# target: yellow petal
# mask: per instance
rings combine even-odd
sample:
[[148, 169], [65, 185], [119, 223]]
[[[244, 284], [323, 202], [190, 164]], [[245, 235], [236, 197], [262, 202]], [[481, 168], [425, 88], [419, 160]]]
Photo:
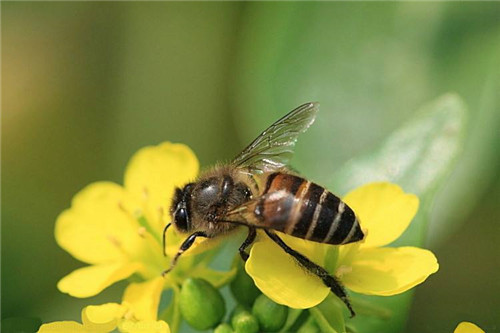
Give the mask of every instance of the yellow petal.
[[125, 320], [119, 324], [119, 328], [120, 332], [133, 333], [170, 333], [169, 327], [167, 323], [161, 320], [160, 321], [148, 320], [140, 321], [136, 322], [131, 320]]
[[454, 333], [484, 333], [484, 331], [476, 325], [472, 323], [468, 322], [461, 322], [456, 328], [454, 331]]
[[431, 274], [435, 273], [439, 267], [437, 260], [433, 253], [427, 250], [414, 247], [402, 247], [398, 248], [372, 248], [362, 249], [353, 255], [352, 261], [348, 267], [343, 267], [341, 262], [339, 269], [342, 273], [341, 279], [346, 287], [356, 292], [371, 295], [390, 296], [404, 292], [421, 283]]
[[344, 200], [355, 212], [366, 235], [365, 241], [361, 245], [361, 247], [374, 247], [387, 245], [398, 238], [406, 229], [417, 212], [419, 204], [419, 200], [417, 196], [403, 192], [401, 188], [393, 183], [371, 183], [358, 188], [347, 194]]
[[[297, 264], [298, 263], [265, 235], [259, 235], [259, 239], [253, 246], [250, 252], [250, 256], [245, 265], [246, 271], [253, 279], [258, 288], [267, 296], [277, 303], [285, 305], [292, 308], [296, 308], [300, 309], [313, 307], [323, 301], [330, 291], [322, 282], [319, 278], [307, 272]], [[285, 235], [280, 233], [279, 235], [287, 245], [296, 250], [321, 266], [325, 255], [325, 246], [317, 243], [311, 242]]]
[[141, 320], [156, 320], [157, 317], [160, 298], [164, 283], [164, 278], [160, 276], [154, 279], [140, 283], [131, 283], [126, 289], [123, 298], [123, 302], [127, 304], [134, 315], [135, 318]]
[[88, 333], [88, 330], [84, 328], [82, 324], [72, 321], [61, 321], [57, 322], [54, 322], [42, 325], [39, 329], [38, 333]]
[[166, 142], [156, 146], [150, 146], [140, 149], [131, 159], [127, 167], [125, 175], [125, 188], [133, 194], [135, 198], [144, 202], [147, 212], [147, 216], [151, 219], [152, 227], [160, 232], [164, 225], [169, 221], [170, 217], [168, 216], [173, 193], [175, 187], [180, 187], [192, 180], [197, 176], [199, 168], [199, 163], [196, 157], [190, 148], [182, 144], [175, 144]]
[[[194, 243], [188, 250], [183, 253], [182, 258], [190, 256], [199, 254], [219, 246], [222, 240], [222, 237], [209, 238], [201, 237], [197, 237]], [[169, 257], [173, 258], [178, 251], [181, 245], [187, 238], [191, 234], [183, 234], [176, 231], [174, 227], [170, 227], [167, 232], [166, 237], [166, 252]]]
[[124, 315], [127, 310], [125, 306], [115, 303], [109, 303], [96, 306], [89, 306], [85, 307], [82, 311], [82, 320], [83, 324], [88, 330], [92, 331], [96, 331], [109, 332], [116, 328], [119, 319]]
[[59, 245], [79, 260], [93, 264], [114, 261], [137, 252], [141, 244], [141, 239], [137, 233], [139, 225], [130, 212], [134, 210], [134, 202], [121, 186], [110, 182], [98, 182], [87, 186], [74, 197], [71, 208], [63, 212], [57, 219], [55, 230], [55, 236]]
[[131, 275], [141, 267], [141, 264], [137, 263], [126, 263], [102, 264], [81, 268], [74, 271], [60, 280], [57, 285], [58, 289], [63, 293], [67, 293], [72, 296], [81, 298], [93, 296], [99, 293], [104, 289], [116, 282], [126, 278]]

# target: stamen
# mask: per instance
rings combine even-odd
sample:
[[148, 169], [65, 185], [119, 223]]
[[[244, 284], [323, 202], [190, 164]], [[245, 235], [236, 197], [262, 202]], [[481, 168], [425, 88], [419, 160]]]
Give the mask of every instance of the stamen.
[[141, 209], [136, 209], [133, 214], [134, 219], [141, 219], [139, 218], [143, 217], [143, 213]]
[[152, 236], [157, 243], [157, 244], [161, 245], [162, 244], [160, 235], [153, 229], [146, 218], [142, 213], [142, 212], [139, 211], [135, 213], [139, 215], [136, 219], [136, 220], [140, 225], [140, 226], [145, 228], [146, 234], [148, 234]]
[[119, 201], [118, 204], [119, 209], [124, 213], [130, 218], [134, 220], [137, 220], [140, 216], [144, 215], [142, 213], [142, 210], [138, 208], [135, 210], [133, 214], [125, 207], [122, 201]]
[[122, 250], [123, 250], [121, 242], [113, 235], [109, 234], [106, 235], [106, 236], [109, 241], [115, 246], [119, 249]]
[[132, 310], [130, 309], [128, 309], [124, 315], [123, 314], [124, 319], [128, 320], [132, 320], [136, 318], [135, 317]]
[[[151, 227], [143, 212], [143, 210], [139, 208], [136, 208], [133, 213], [126, 209], [122, 202], [119, 200], [118, 205], [119, 209], [122, 211], [132, 220], [139, 223], [139, 229], [138, 233], [141, 237], [145, 238], [148, 234], [152, 235], [154, 239], [157, 243], [161, 245], [161, 239], [157, 232]], [[145, 230], [141, 232], [141, 227]]]
[[164, 217], [164, 210], [162, 206], [160, 206], [159, 208], [158, 206], [159, 220], [162, 226], [163, 225], [165, 224], [163, 219]]
[[145, 188], [144, 186], [143, 191], [143, 200], [146, 201], [149, 199], [149, 192], [146, 186]]
[[146, 228], [141, 226], [141, 227], [138, 228], [138, 231], [137, 231], [140, 237], [145, 238], [146, 236], [147, 231]]
[[119, 200], [118, 205], [119, 209], [124, 212], [128, 214], [128, 212], [125, 208], [121, 200], [120, 202]]
[[111, 243], [113, 245], [117, 248], [122, 255], [130, 257], [130, 255], [123, 246], [122, 242], [112, 234], [107, 234], [106, 237]]

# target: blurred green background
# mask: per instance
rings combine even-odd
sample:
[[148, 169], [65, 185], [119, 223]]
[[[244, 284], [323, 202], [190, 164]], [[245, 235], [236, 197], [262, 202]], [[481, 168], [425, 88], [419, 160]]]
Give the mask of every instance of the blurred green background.
[[120, 299], [120, 284], [89, 300], [74, 299], [57, 291], [56, 282], [70, 271], [83, 265], [56, 246], [53, 234], [54, 220], [63, 209], [67, 208], [73, 195], [88, 183], [99, 180], [121, 181], [126, 161], [138, 148], [167, 140], [186, 143], [196, 152], [203, 166], [229, 159], [270, 123], [304, 101], [319, 101], [322, 107], [316, 123], [298, 143], [295, 166], [316, 182], [328, 182], [333, 172], [351, 158], [370, 151], [414, 113], [417, 108], [449, 90], [459, 93], [469, 107], [468, 128], [460, 161], [440, 192], [434, 204], [427, 245], [436, 253], [442, 268], [417, 290], [406, 332], [451, 332], [459, 321], [471, 320], [489, 332], [500, 330], [500, 179], [500, 3], [489, 2], [357, 3], [261, 3], [203, 3], [1, 2], [2, 37], [2, 262], [2, 317], [39, 317], [44, 321], [79, 319], [81, 307], [87, 304]]

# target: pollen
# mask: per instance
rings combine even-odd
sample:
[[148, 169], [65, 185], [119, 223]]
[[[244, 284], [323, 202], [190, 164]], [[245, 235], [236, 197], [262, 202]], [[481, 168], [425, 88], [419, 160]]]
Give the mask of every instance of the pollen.
[[337, 270], [335, 275], [340, 278], [345, 274], [353, 272], [352, 271], [352, 266], [340, 265]]
[[138, 228], [137, 232], [140, 237], [145, 238], [146, 236], [147, 231], [145, 227], [142, 226]]

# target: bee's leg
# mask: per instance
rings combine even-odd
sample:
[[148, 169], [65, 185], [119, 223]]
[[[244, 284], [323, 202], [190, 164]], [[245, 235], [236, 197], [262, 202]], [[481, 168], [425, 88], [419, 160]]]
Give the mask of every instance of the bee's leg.
[[197, 231], [190, 235], [181, 245], [177, 253], [173, 259], [171, 263], [171, 264], [170, 268], [162, 272], [163, 276], [170, 272], [175, 266], [180, 256], [193, 245], [194, 242], [197, 237], [208, 237], [208, 236], [205, 232], [201, 231]]
[[163, 231], [162, 241], [163, 253], [164, 256], [167, 256], [166, 251], [166, 233], [168, 229], [171, 225], [171, 223], [168, 223], [165, 227]]
[[241, 245], [239, 249], [239, 251], [241, 258], [245, 261], [248, 259], [249, 255], [245, 251], [246, 248], [253, 243], [256, 237], [256, 232], [255, 228], [249, 227], [248, 229], [248, 233], [247, 237], [243, 243]]
[[303, 255], [298, 252], [294, 250], [284, 243], [282, 239], [270, 230], [265, 230], [266, 234], [287, 253], [294, 257], [298, 262], [301, 265], [309, 271], [314, 274], [321, 278], [324, 284], [331, 289], [332, 292], [343, 301], [349, 310], [351, 315], [351, 318], [355, 316], [355, 313], [349, 301], [346, 293], [342, 285], [338, 282], [336, 278], [330, 275], [325, 269], [318, 265], [313, 262]]

